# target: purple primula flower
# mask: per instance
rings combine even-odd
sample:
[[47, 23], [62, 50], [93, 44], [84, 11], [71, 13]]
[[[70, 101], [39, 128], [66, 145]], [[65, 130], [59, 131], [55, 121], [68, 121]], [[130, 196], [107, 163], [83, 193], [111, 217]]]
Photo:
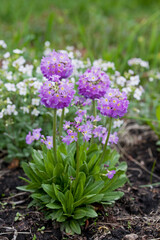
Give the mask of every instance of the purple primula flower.
[[83, 110], [79, 109], [75, 114], [77, 114], [80, 118], [80, 116], [84, 116], [87, 112], [87, 110]]
[[71, 122], [69, 121], [65, 121], [65, 123], [63, 125], [63, 129], [66, 130], [69, 128], [70, 128]]
[[79, 124], [83, 121], [83, 117], [81, 116], [79, 116], [75, 118], [74, 119], [77, 124]]
[[54, 49], [47, 57], [43, 57], [41, 61], [41, 69], [42, 73], [47, 79], [55, 81], [52, 79], [53, 75], [57, 75], [61, 78], [59, 79], [66, 78], [70, 77], [73, 71], [73, 68], [72, 61], [71, 61], [66, 53], [56, 52]]
[[47, 138], [44, 142], [47, 148], [49, 149], [53, 148], [53, 138], [54, 137], [50, 136], [45, 137]]
[[75, 105], [81, 107], [88, 105], [88, 106], [91, 105], [92, 101], [89, 99], [87, 99], [81, 96], [82, 97], [76, 96], [75, 95], [73, 102], [72, 101], [72, 106]]
[[40, 132], [43, 130], [40, 128], [36, 129], [33, 129], [33, 136], [34, 140], [39, 140], [41, 136]]
[[90, 121], [87, 121], [87, 123], [83, 125], [79, 126], [80, 127], [81, 127], [80, 133], [81, 132], [83, 136], [83, 141], [89, 141], [91, 139], [92, 135], [92, 130], [93, 126]]
[[99, 99], [97, 108], [100, 112], [103, 115], [108, 116], [114, 118], [123, 117], [127, 112], [129, 101], [127, 100], [127, 96], [125, 92], [120, 93], [119, 89], [113, 89], [109, 88], [106, 93], [104, 97]]
[[[119, 139], [117, 135], [117, 132], [112, 133], [114, 134], [110, 134], [108, 144], [109, 146], [111, 142], [112, 145], [113, 143], [116, 144], [117, 144], [117, 143]], [[102, 144], [105, 144], [108, 132], [106, 132], [102, 137]]]
[[116, 171], [114, 170], [110, 171], [105, 175], [110, 179], [114, 178], [113, 177], [116, 173]]
[[109, 76], [99, 68], [93, 67], [90, 69], [86, 70], [86, 72], [82, 75], [81, 75], [77, 84], [78, 86], [79, 94], [84, 96], [86, 98], [94, 99], [103, 97], [105, 94], [107, 89], [109, 88], [110, 84]]
[[68, 107], [69, 105], [70, 104], [75, 92], [73, 83], [70, 83], [69, 80], [65, 80], [65, 81], [54, 82], [48, 81], [44, 82], [39, 91], [39, 96], [41, 99], [41, 103], [46, 106], [46, 107], [51, 108], [63, 109], [64, 107]]
[[98, 126], [94, 128], [96, 129], [93, 130], [93, 134], [94, 138], [98, 137], [99, 139], [100, 141], [100, 139], [103, 135], [102, 131], [103, 129], [103, 127], [102, 126]]
[[[72, 131], [73, 132], [68, 135], [64, 137], [62, 135], [62, 141], [68, 145], [74, 141], [77, 141], [78, 140], [77, 135], [77, 133]], [[67, 132], [68, 134], [68, 131]]]
[[26, 137], [26, 142], [27, 144], [31, 144], [34, 140], [34, 138], [31, 134], [31, 132], [29, 132]]

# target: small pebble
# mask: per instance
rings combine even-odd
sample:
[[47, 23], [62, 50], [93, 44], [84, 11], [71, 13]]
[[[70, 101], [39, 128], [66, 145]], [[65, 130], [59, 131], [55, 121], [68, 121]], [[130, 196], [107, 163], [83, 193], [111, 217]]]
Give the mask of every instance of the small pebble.
[[136, 234], [129, 234], [125, 236], [123, 240], [137, 240], [138, 239], [138, 235]]

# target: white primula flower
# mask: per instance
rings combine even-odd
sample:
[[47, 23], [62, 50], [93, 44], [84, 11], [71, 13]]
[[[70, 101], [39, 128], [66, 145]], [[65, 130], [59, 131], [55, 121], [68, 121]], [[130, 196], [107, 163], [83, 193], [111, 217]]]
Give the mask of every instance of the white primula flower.
[[8, 80], [12, 80], [13, 76], [13, 72], [9, 71], [8, 73], [6, 70], [5, 75], [6, 79]]
[[154, 78], [153, 77], [149, 77], [149, 81], [152, 82], [154, 81]]
[[123, 91], [128, 95], [131, 91], [132, 93], [132, 91], [130, 87], [126, 87], [121, 90]]
[[7, 45], [4, 40], [0, 40], [0, 47], [5, 48], [3, 49], [7, 48]]
[[29, 108], [25, 106], [24, 107], [20, 107], [20, 108], [23, 112], [25, 115], [25, 113], [29, 113]]
[[13, 53], [18, 54], [22, 54], [23, 52], [24, 51], [19, 49], [15, 49], [14, 48]]
[[117, 119], [119, 120], [114, 120], [113, 127], [114, 128], [120, 127], [124, 122], [124, 120], [121, 120]]
[[3, 110], [0, 112], [0, 119], [2, 119], [4, 115], [5, 111], [5, 109], [1, 109]]
[[126, 82], [126, 78], [125, 78], [122, 76], [118, 77], [116, 80], [117, 84], [123, 87], [124, 87]]
[[[57, 115], [60, 117], [61, 117], [62, 111], [62, 109], [58, 109], [57, 111]], [[65, 115], [69, 112], [68, 108], [65, 108], [65, 110], [64, 115]]]
[[8, 91], [15, 92], [16, 91], [16, 87], [15, 84], [11, 83], [5, 83], [4, 85], [7, 89]]
[[2, 56], [5, 58], [9, 58], [10, 57], [10, 53], [8, 52], [7, 52]]
[[40, 114], [40, 110], [39, 112], [35, 107], [31, 113], [31, 115], [38, 116]]
[[32, 105], [39, 106], [40, 100], [41, 99], [33, 98], [32, 101]]

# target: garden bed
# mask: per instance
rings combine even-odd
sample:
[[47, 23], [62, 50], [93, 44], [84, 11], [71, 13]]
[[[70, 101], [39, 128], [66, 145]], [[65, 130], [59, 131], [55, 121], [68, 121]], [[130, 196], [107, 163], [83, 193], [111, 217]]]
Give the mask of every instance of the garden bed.
[[[61, 232], [57, 223], [45, 220], [43, 214], [33, 207], [28, 209], [27, 206], [30, 201], [29, 194], [16, 190], [16, 187], [25, 184], [18, 176], [24, 176], [23, 169], [12, 165], [10, 170], [7, 165], [3, 162], [3, 155], [1, 154], [0, 188], [0, 239], [3, 240], [14, 239], [12, 240], [49, 239], [70, 239], [81, 240], [85, 239], [96, 240], [116, 240], [127, 239], [131, 240], [138, 239], [143, 240], [160, 239], [160, 209], [159, 205], [160, 195], [160, 184], [155, 184], [160, 182], [160, 152], [157, 151], [156, 146], [157, 137], [148, 127], [140, 126], [133, 122], [130, 122], [125, 124], [125, 136], [122, 131], [119, 144], [116, 146], [121, 154], [121, 158], [127, 161], [128, 167], [127, 175], [129, 180], [122, 189], [125, 194], [123, 198], [116, 202], [115, 206], [103, 208], [101, 205], [95, 205], [99, 214], [99, 217], [94, 219], [89, 219], [82, 228], [82, 232], [81, 236], [74, 235], [74, 236], [67, 235]], [[149, 185], [152, 180], [153, 187], [143, 185]], [[153, 168], [155, 162], [155, 168]]]

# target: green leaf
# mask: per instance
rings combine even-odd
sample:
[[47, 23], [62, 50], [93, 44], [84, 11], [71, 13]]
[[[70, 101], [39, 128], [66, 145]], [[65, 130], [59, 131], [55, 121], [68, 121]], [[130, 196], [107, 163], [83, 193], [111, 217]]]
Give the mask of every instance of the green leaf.
[[76, 183], [74, 189], [76, 189], [74, 196], [74, 198], [76, 201], [80, 199], [83, 194], [84, 190], [85, 183], [86, 181], [86, 177], [85, 173], [81, 172], [80, 171], [78, 178], [77, 185]]
[[[160, 105], [158, 105], [156, 109], [156, 116], [159, 121], [160, 121]], [[160, 123], [159, 124], [160, 126]]]
[[108, 192], [105, 194], [104, 195], [102, 199], [102, 201], [114, 201], [119, 199], [120, 198], [124, 195], [124, 193], [119, 191], [118, 192], [114, 191], [116, 192]]
[[85, 217], [86, 215], [86, 211], [81, 208], [77, 208], [74, 212], [74, 219], [80, 219]]
[[96, 195], [89, 198], [85, 201], [85, 204], [97, 203], [101, 202], [102, 198], [103, 198], [104, 194], [94, 194]]
[[45, 206], [51, 209], [61, 209], [62, 207], [60, 204], [56, 203], [50, 203]]
[[70, 227], [73, 232], [79, 234], [81, 234], [81, 229], [79, 223], [75, 220], [71, 220], [70, 223]]
[[95, 181], [94, 183], [89, 185], [84, 191], [84, 195], [94, 194], [99, 193], [104, 186], [104, 181]]
[[73, 210], [74, 199], [72, 194], [70, 190], [68, 190], [65, 194], [65, 200], [67, 208], [67, 211], [65, 211], [69, 214], [72, 214]]
[[42, 187], [45, 192], [52, 198], [54, 199], [57, 197], [55, 195], [53, 186], [49, 184], [42, 184]]
[[84, 207], [86, 208], [83, 207], [80, 209], [86, 212], [86, 217], [90, 217], [93, 218], [98, 216], [98, 215], [94, 209], [90, 207]]

